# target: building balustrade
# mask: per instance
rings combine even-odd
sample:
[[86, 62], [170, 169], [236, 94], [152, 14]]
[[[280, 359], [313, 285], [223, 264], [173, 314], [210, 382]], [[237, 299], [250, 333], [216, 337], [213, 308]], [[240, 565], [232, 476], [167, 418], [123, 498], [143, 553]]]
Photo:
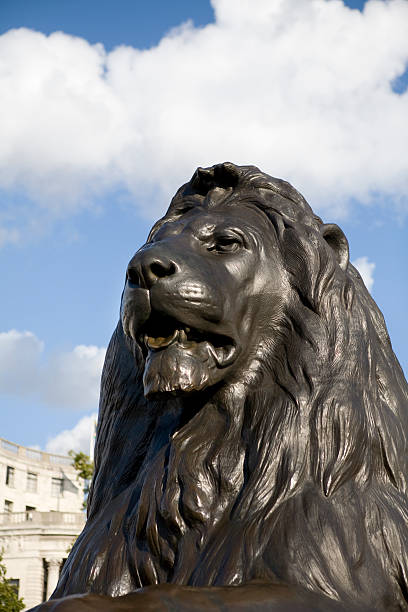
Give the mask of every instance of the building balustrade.
[[33, 462], [39, 462], [54, 465], [72, 465], [72, 460], [70, 457], [49, 453], [42, 451], [25, 447], [9, 441], [0, 437], [0, 445], [1, 449], [12, 454], [17, 458], [21, 458], [25, 461]]
[[42, 512], [34, 510], [27, 510], [29, 511], [17, 512], [12, 512], [0, 513], [0, 526], [8, 526], [25, 523], [29, 523], [33, 525], [47, 526], [52, 525], [76, 526], [81, 527], [85, 520], [85, 515], [81, 512], [60, 512], [56, 511]]

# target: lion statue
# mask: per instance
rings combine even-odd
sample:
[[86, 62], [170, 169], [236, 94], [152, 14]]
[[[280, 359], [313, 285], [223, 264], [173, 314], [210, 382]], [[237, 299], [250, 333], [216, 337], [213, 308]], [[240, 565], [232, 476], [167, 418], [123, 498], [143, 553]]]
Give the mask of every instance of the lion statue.
[[177, 191], [165, 216], [154, 225], [146, 243], [129, 263], [121, 308], [121, 318], [109, 346], [103, 371], [94, 476], [89, 499], [87, 523], [65, 564], [53, 599], [38, 610], [408, 610], [408, 387], [390, 343], [383, 317], [349, 259], [347, 239], [336, 224], [324, 224], [290, 183], [266, 175], [255, 167], [224, 163], [196, 171], [191, 180]]

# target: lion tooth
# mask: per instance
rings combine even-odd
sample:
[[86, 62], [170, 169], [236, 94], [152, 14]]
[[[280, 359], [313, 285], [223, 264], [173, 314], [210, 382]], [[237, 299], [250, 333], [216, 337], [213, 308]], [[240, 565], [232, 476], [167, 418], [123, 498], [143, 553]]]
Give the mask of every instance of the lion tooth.
[[179, 342], [186, 342], [187, 340], [187, 334], [185, 330], [184, 329], [180, 329], [179, 332]]
[[223, 347], [215, 347], [210, 343], [209, 347], [213, 355], [217, 362], [219, 367], [224, 367], [230, 364], [233, 360], [236, 353], [236, 347], [233, 345], [227, 345]]
[[147, 335], [145, 337], [145, 342], [147, 347], [154, 350], [158, 349], [165, 348], [171, 344], [177, 339], [178, 330], [174, 330], [169, 336], [165, 337], [160, 336], [156, 337], [151, 336]]

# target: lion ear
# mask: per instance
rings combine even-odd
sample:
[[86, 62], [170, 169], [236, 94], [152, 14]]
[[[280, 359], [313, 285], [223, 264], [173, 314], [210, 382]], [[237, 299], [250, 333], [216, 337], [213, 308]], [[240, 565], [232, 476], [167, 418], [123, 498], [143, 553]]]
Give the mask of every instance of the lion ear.
[[320, 229], [322, 236], [334, 252], [341, 268], [344, 272], [346, 270], [349, 262], [349, 247], [347, 239], [338, 225], [334, 224], [322, 224]]

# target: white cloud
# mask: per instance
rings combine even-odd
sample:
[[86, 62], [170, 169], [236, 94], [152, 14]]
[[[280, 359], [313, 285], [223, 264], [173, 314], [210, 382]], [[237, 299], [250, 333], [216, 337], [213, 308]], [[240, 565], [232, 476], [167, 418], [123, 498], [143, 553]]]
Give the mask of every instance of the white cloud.
[[363, 256], [358, 258], [354, 261], [352, 263], [357, 269], [361, 276], [368, 290], [371, 292], [374, 282], [374, 272], [376, 265], [374, 262], [370, 262], [367, 256]]
[[89, 455], [90, 453], [90, 445], [91, 437], [93, 437], [94, 428], [98, 414], [95, 413], [91, 415], [82, 417], [72, 429], [68, 430], [64, 430], [55, 436], [47, 441], [46, 448], [47, 452], [66, 455], [71, 449], [77, 452], [81, 451]]
[[149, 218], [163, 211], [173, 190], [190, 176], [195, 167], [226, 160], [256, 164], [273, 175], [287, 178], [306, 195], [313, 207], [344, 211], [345, 201], [354, 198], [367, 202], [379, 197], [391, 197], [406, 210], [408, 201], [407, 145], [408, 139], [408, 93], [397, 95], [391, 89], [390, 82], [403, 72], [408, 59], [407, 35], [408, 3], [404, 0], [368, 0], [363, 13], [347, 8], [338, 0], [256, 0], [213, 0], [216, 22], [197, 29], [189, 22], [167, 34], [157, 47], [145, 51], [123, 46], [107, 54], [101, 46], [58, 32], [48, 36], [25, 29], [13, 30], [0, 37], [0, 110], [4, 125], [0, 146], [0, 188], [24, 190], [52, 215], [66, 214], [90, 203], [95, 195], [117, 186], [128, 188]]
[[106, 350], [95, 346], [78, 346], [69, 352], [52, 355], [45, 359], [43, 355], [44, 345], [32, 332], [11, 331], [0, 333], [0, 392], [21, 397], [32, 397], [39, 401], [55, 407], [65, 407], [74, 410], [94, 409], [98, 404], [100, 377]]
[[47, 377], [51, 380], [44, 387], [44, 396], [51, 405], [63, 405], [75, 409], [98, 405], [100, 378], [106, 350], [95, 346], [87, 346], [79, 345], [69, 352], [59, 354], [48, 364]]

